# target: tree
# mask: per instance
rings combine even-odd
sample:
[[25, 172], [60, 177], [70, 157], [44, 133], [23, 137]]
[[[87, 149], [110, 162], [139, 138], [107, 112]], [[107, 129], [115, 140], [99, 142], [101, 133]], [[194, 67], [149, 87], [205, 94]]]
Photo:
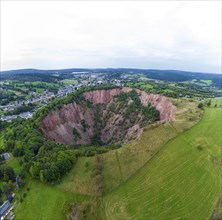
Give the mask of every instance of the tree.
[[73, 134], [75, 139], [77, 139], [81, 138], [80, 134], [76, 128], [74, 126], [73, 130]]
[[0, 167], [0, 179], [3, 179], [3, 181], [8, 182], [10, 180], [13, 182], [15, 182], [15, 174], [13, 168], [7, 166], [4, 166]]
[[199, 103], [198, 105], [198, 109], [199, 108], [203, 109], [203, 105], [204, 107], [203, 103]]
[[24, 179], [25, 177], [25, 171], [23, 170], [21, 170], [18, 175], [21, 179]]
[[29, 170], [30, 174], [33, 178], [38, 179], [40, 174], [40, 166], [39, 162], [34, 162], [32, 166], [31, 166]]
[[211, 107], [211, 98], [207, 103], [208, 108], [210, 105]]

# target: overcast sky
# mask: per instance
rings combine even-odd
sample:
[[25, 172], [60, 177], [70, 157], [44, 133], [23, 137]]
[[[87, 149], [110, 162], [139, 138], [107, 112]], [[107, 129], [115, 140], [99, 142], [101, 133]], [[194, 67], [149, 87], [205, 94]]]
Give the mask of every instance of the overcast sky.
[[179, 2], [173, 1], [109, 1], [105, 2], [101, 1], [34, 1], [2, 1], [1, 6], [1, 69], [37, 68], [44, 69], [84, 67], [88, 68], [105, 67], [150, 68], [161, 69], [175, 69], [219, 73], [221, 69], [221, 1], [183, 1]]

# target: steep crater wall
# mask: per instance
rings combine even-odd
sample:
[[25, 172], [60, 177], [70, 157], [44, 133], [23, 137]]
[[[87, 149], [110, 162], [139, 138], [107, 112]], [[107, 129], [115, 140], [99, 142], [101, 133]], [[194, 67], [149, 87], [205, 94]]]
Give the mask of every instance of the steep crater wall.
[[54, 140], [60, 143], [73, 145], [80, 144], [102, 144], [121, 143], [126, 142], [138, 136], [142, 131], [142, 127], [148, 124], [158, 120], [163, 122], [173, 120], [176, 107], [165, 97], [155, 94], [149, 94], [143, 91], [126, 87], [120, 88], [102, 90], [94, 90], [81, 94], [83, 98], [82, 102], [77, 104], [76, 102], [65, 105], [60, 110], [52, 110], [46, 117], [41, 120], [41, 126], [40, 128], [44, 136], [49, 139]]

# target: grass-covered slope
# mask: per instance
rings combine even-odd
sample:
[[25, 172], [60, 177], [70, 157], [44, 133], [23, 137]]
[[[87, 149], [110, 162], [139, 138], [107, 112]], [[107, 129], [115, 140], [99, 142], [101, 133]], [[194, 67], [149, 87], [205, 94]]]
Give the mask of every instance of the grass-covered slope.
[[[17, 220], [31, 220], [37, 219], [41, 220], [58, 219], [66, 219], [66, 204], [69, 204], [71, 202], [80, 202], [87, 201], [89, 198], [78, 195], [76, 195], [66, 192], [65, 192], [56, 187], [51, 185], [47, 185], [35, 180], [30, 180], [27, 185], [30, 189], [27, 193], [27, 196], [24, 198], [22, 203], [18, 202], [15, 207], [15, 215]], [[21, 196], [24, 192], [20, 192]]]
[[209, 108], [205, 110], [203, 119], [195, 126], [166, 144], [162, 150], [157, 154], [141, 169], [136, 173], [127, 181], [109, 194], [106, 195], [104, 200], [105, 206], [105, 213], [106, 219], [199, 219], [208, 219], [210, 216], [221, 191], [221, 172], [220, 168], [221, 152], [221, 118], [222, 110], [218, 108]]
[[[176, 120], [170, 123], [151, 125], [147, 126], [141, 136], [135, 140], [124, 145], [119, 149], [110, 151], [102, 155], [104, 163], [104, 167], [102, 172], [103, 188], [103, 193], [108, 193], [128, 179], [132, 175], [136, 172], [162, 148], [166, 142], [180, 133], [194, 125], [200, 120], [201, 110], [197, 108], [195, 103], [183, 100], [174, 100], [174, 103], [177, 107]], [[66, 191], [69, 191], [73, 193], [77, 193], [89, 195], [93, 195], [93, 181], [91, 177], [93, 175], [94, 157], [80, 157], [77, 161], [76, 165], [68, 175], [64, 178], [59, 186]]]

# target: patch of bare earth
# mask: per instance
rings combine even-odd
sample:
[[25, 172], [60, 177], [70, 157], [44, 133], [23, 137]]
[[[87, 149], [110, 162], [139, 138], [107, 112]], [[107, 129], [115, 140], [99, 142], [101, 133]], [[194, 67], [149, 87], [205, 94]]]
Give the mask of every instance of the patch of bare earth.
[[[41, 122], [41, 130], [44, 136], [49, 139], [54, 140], [62, 144], [67, 144], [71, 145], [82, 144], [80, 145], [92, 144], [92, 140], [93, 140], [99, 137], [100, 141], [105, 144], [124, 143], [136, 138], [142, 133], [142, 127], [153, 122], [151, 119], [144, 117], [143, 113], [136, 111], [126, 118], [125, 114], [127, 106], [123, 106], [121, 104], [116, 97], [117, 96], [122, 93], [128, 93], [132, 91], [132, 88], [124, 87], [123, 88], [119, 88], [104, 90], [94, 90], [81, 94], [85, 101], [91, 103], [90, 107], [84, 104], [72, 103], [65, 105], [60, 109], [51, 111]], [[144, 107], [150, 105], [154, 108], [159, 111], [159, 120], [162, 122], [174, 120], [176, 108], [166, 97], [156, 94], [152, 94], [136, 89], [135, 90], [139, 97], [141, 103]], [[127, 105], [131, 105], [133, 101], [130, 98], [127, 102]]]

